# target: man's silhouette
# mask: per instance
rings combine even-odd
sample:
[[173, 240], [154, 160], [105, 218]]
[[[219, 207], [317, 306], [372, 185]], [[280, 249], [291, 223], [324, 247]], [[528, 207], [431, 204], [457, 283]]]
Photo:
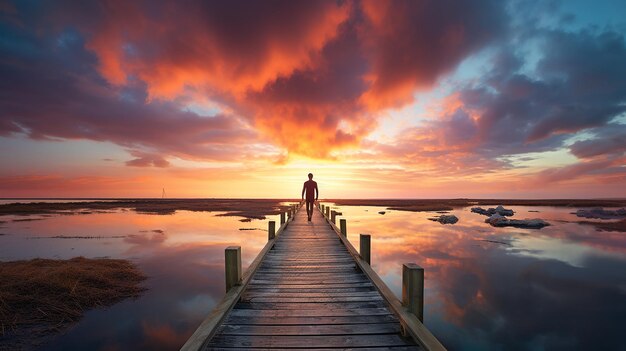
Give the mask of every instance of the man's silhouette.
[[313, 209], [314, 201], [318, 200], [319, 191], [316, 182], [312, 180], [314, 174], [310, 173], [308, 175], [309, 180], [304, 183], [302, 191], [302, 199], [305, 199], [305, 193], [306, 195], [306, 206], [308, 221], [310, 221], [313, 213]]

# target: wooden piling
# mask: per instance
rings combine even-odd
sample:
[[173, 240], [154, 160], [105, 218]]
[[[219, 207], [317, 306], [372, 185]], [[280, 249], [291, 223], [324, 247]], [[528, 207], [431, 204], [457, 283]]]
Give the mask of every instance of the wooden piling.
[[280, 223], [282, 226], [285, 222], [285, 212], [281, 212], [280, 215]]
[[331, 221], [334, 223], [332, 224], [336, 224], [336, 212], [337, 211], [333, 210], [331, 212]]
[[340, 231], [342, 235], [347, 236], [347, 226], [346, 219], [340, 219]]
[[364, 261], [371, 265], [371, 235], [367, 234], [360, 234], [360, 254]]
[[330, 208], [331, 207], [327, 206], [325, 208], [325, 215], [328, 220], [330, 217]]
[[275, 221], [269, 221], [268, 224], [268, 241], [274, 239], [275, 237], [275, 229], [276, 231]]
[[241, 250], [241, 246], [230, 246], [225, 249], [225, 270], [226, 292], [236, 285], [240, 284], [242, 277]]
[[418, 265], [413, 263], [403, 263], [402, 280], [402, 302], [409, 312], [413, 314], [423, 323], [424, 303], [424, 269]]

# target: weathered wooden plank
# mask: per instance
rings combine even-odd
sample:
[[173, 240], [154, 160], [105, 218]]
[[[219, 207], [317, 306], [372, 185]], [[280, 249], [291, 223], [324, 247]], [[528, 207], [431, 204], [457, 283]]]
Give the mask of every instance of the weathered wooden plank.
[[343, 275], [361, 272], [354, 267], [340, 267], [335, 269], [331, 268], [305, 268], [301, 269], [285, 268], [267, 268], [258, 270], [258, 274], [266, 274], [270, 275], [272, 274], [288, 276], [299, 275], [328, 274], [333, 275], [331, 274]]
[[378, 292], [373, 290], [365, 291], [360, 291], [346, 292], [342, 291], [336, 292], [330, 292], [326, 291], [322, 292], [311, 292], [307, 290], [298, 290], [298, 292], [275, 292], [253, 291], [247, 290], [243, 295], [244, 298], [272, 297], [291, 298], [310, 298], [333, 297], [344, 297], [351, 296], [349, 297], [360, 296], [381, 296]]
[[272, 285], [276, 284], [287, 285], [328, 285], [350, 283], [368, 283], [367, 279], [360, 277], [349, 277], [351, 276], [337, 278], [331, 277], [308, 277], [305, 275], [285, 277], [283, 276], [277, 275], [273, 277], [270, 275], [264, 275], [257, 278], [252, 282], [256, 285]]
[[286, 257], [281, 258], [275, 257], [268, 257], [268, 259], [263, 261], [265, 265], [280, 264], [292, 265], [295, 264], [310, 265], [321, 264], [321, 265], [338, 263], [336, 264], [355, 264], [351, 259], [343, 258], [344, 257], [329, 258], [309, 257], [300, 259], [296, 258]]
[[271, 285], [276, 284], [291, 284], [302, 285], [306, 284], [313, 285], [326, 285], [349, 283], [367, 283], [369, 280], [357, 277], [356, 278], [344, 279], [293, 279], [255, 279], [251, 281], [255, 284], [267, 284]]
[[330, 309], [326, 308], [322, 309], [289, 310], [279, 309], [281, 310], [273, 309], [243, 309], [238, 306], [231, 311], [229, 316], [239, 316], [247, 318], [256, 317], [318, 317], [365, 316], [369, 316], [390, 315], [391, 313], [386, 307], [368, 308], [356, 308], [352, 309], [348, 308]]
[[398, 335], [391, 334], [373, 335], [346, 335], [300, 336], [292, 335], [270, 336], [244, 336], [222, 335], [218, 334], [212, 339], [208, 345], [210, 347], [223, 347], [225, 346], [233, 348], [265, 347], [302, 348], [327, 348], [332, 347], [336, 348], [359, 347], [394, 346], [405, 346], [410, 343], [405, 339]]
[[325, 266], [330, 264], [345, 265], [349, 265], [354, 266], [354, 263], [346, 260], [316, 260], [312, 259], [302, 260], [296, 260], [287, 259], [283, 260], [269, 260], [265, 262], [263, 268], [273, 267], [280, 266], [291, 266], [295, 265], [312, 266], [312, 267], [317, 266]]
[[378, 296], [350, 296], [328, 297], [306, 297], [302, 298], [280, 297], [248, 296], [241, 300], [254, 303], [261, 303], [265, 302], [272, 303], [292, 303], [311, 304], [315, 303], [356, 302], [385, 301], [379, 294]]
[[387, 334], [400, 333], [400, 327], [399, 323], [378, 323], [376, 324], [347, 324], [325, 325], [241, 325], [225, 324], [221, 326], [219, 331], [220, 335], [253, 335], [257, 336], [266, 335], [298, 335], [302, 336], [309, 335], [350, 335]]
[[371, 288], [375, 286], [370, 282], [366, 281], [367, 282], [349, 283], [339, 283], [330, 285], [322, 286], [313, 286], [310, 284], [273, 284], [269, 285], [265, 284], [250, 284], [247, 290], [258, 289], [308, 289], [312, 288], [335, 289], [339, 289], [355, 287], [361, 287]]
[[347, 266], [332, 267], [322, 266], [318, 267], [314, 266], [307, 266], [300, 268], [292, 266], [284, 266], [264, 267], [257, 270], [261, 273], [277, 274], [282, 271], [289, 273], [316, 273], [345, 274], [362, 273], [355, 266], [345, 265]]
[[323, 272], [317, 272], [314, 270], [304, 270], [302, 271], [296, 271], [274, 272], [258, 272], [255, 274], [255, 278], [259, 277], [270, 277], [274, 278], [277, 276], [281, 276], [287, 278], [303, 277], [324, 279], [333, 277], [341, 279], [344, 278], [355, 277], [367, 279], [360, 271], [352, 270], [347, 271], [349, 272], [331, 272], [327, 273]]
[[[407, 346], [398, 346], [376, 347], [362, 347], [354, 348], [350, 347], [346, 348], [306, 348], [306, 350], [313, 351], [324, 351], [332, 350], [336, 351], [340, 350], [345, 351], [409, 351], [422, 350], [416, 345], [411, 345]], [[295, 348], [256, 348], [256, 347], [252, 350], [259, 351], [293, 351]], [[211, 347], [211, 351], [231, 351], [235, 348], [217, 347]], [[249, 348], [243, 348], [246, 349], [251, 349]]]
[[324, 294], [345, 293], [345, 294], [357, 292], [370, 292], [379, 293], [372, 287], [354, 287], [334, 288], [320, 287], [298, 288], [276, 288], [272, 286], [254, 286], [248, 288], [244, 294], [251, 293], [265, 293], [269, 294], [286, 293], [290, 294], [307, 293], [314, 294], [319, 293]]
[[361, 316], [357, 315], [345, 316], [303, 317], [286, 316], [274, 317], [246, 316], [239, 316], [231, 315], [225, 320], [223, 324], [243, 325], [306, 325], [351, 324], [363, 324], [386, 323], [398, 322], [398, 319], [393, 315], [387, 314], [385, 315], [369, 315]]
[[330, 247], [338, 250], [339, 251], [346, 248], [339, 247], [336, 240], [330, 240], [322, 241], [318, 240], [312, 240], [304, 242], [303, 241], [291, 242], [292, 243], [287, 242], [283, 242], [277, 243], [277, 247], [275, 249], [277, 250], [282, 247], [311, 247], [309, 248], [318, 247]]
[[316, 264], [305, 264], [294, 262], [275, 262], [275, 264], [264, 264], [259, 267], [259, 270], [270, 269], [276, 269], [274, 270], [283, 269], [318, 269], [341, 268], [354, 268], [357, 266], [353, 263], [337, 263], [319, 262]]
[[279, 242], [283, 245], [291, 245], [312, 244], [319, 244], [328, 245], [332, 244], [336, 245], [338, 240], [338, 239], [331, 236], [307, 236], [304, 235], [292, 238], [287, 237]]
[[265, 310], [269, 309], [296, 310], [308, 309], [325, 310], [336, 310], [347, 309], [347, 310], [363, 308], [385, 308], [388, 306], [382, 301], [352, 302], [319, 303], [290, 303], [286, 302], [282, 303], [262, 302], [251, 302], [241, 301], [237, 304], [237, 308], [246, 309], [258, 309]]

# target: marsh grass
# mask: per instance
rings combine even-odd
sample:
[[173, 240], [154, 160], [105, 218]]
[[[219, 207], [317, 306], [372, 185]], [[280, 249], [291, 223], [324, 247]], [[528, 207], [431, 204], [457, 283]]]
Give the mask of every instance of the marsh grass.
[[127, 298], [136, 298], [146, 289], [139, 284], [146, 278], [133, 263], [125, 260], [111, 259], [88, 259], [81, 256], [67, 260], [37, 259], [7, 262], [0, 262], [0, 339], [3, 345], [18, 349], [25, 344], [36, 344], [48, 335], [65, 329], [80, 319], [85, 311], [94, 308], [108, 306]]

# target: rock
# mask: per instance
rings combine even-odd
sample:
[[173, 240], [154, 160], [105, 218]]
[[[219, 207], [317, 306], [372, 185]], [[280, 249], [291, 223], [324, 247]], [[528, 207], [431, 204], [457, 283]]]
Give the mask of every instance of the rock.
[[454, 215], [442, 215], [440, 216], [431, 218], [427, 218], [432, 221], [436, 221], [442, 224], [456, 224], [454, 223], [458, 222], [458, 217], [457, 217]]
[[387, 212], [383, 211], [379, 211], [378, 213], [382, 215], [383, 215]]
[[509, 220], [507, 218], [497, 213], [493, 213], [489, 218], [485, 219], [485, 222], [490, 224], [494, 226], [502, 226], [501, 224], [505, 223]]
[[476, 213], [478, 213], [482, 215], [490, 215], [488, 211], [480, 207], [473, 207], [472, 209], [471, 207], [471, 212]]
[[501, 204], [495, 208], [489, 208], [486, 210], [480, 207], [475, 207], [471, 208], [471, 212], [477, 213], [488, 216], [492, 216], [494, 214], [498, 214], [502, 216], [511, 216], [515, 215], [513, 210], [504, 208]]
[[[514, 211], [510, 209], [505, 209], [502, 205], [498, 205], [495, 209], [495, 212], [503, 216], [512, 216], [514, 215]], [[490, 208], [489, 210], [491, 210]]]
[[522, 219], [524, 220], [509, 219], [497, 213], [495, 213], [485, 220], [485, 222], [493, 226], [498, 227], [505, 227], [507, 226], [519, 228], [540, 229], [546, 226], [549, 226], [550, 224], [541, 219]]
[[602, 208], [594, 208], [590, 209], [579, 209], [575, 214], [579, 217], [599, 219], [620, 219], [626, 217], [626, 208], [622, 208], [617, 210], [605, 210]]

